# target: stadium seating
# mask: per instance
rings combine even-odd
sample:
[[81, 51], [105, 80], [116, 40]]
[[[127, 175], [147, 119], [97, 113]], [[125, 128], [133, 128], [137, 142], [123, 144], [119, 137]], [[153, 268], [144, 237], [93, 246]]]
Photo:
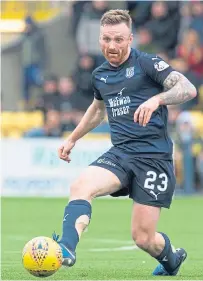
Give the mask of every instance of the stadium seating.
[[203, 137], [203, 112], [199, 111], [191, 111], [191, 113], [192, 117], [195, 130], [195, 131], [198, 135]]
[[[44, 122], [44, 117], [42, 112], [40, 111], [27, 112], [23, 111], [18, 112], [4, 111], [1, 116], [1, 122], [2, 136], [5, 137], [19, 137], [23, 136], [24, 133], [30, 129], [35, 128], [37, 128], [43, 126]], [[201, 137], [203, 137], [203, 112], [199, 111], [191, 111], [191, 113], [196, 134]], [[108, 124], [105, 122], [92, 132], [99, 134], [103, 133], [104, 135], [109, 129]], [[64, 136], [67, 136], [68, 133], [64, 133]]]
[[20, 19], [22, 20], [28, 13], [33, 15], [34, 18], [38, 21], [42, 21], [47, 20], [54, 17], [59, 13], [60, 9], [60, 5], [55, 5], [50, 1], [3, 1], [1, 5], [1, 17], [3, 20], [7, 19], [17, 20], [15, 19]]
[[27, 112], [12, 112], [6, 111], [2, 113], [1, 118], [1, 122], [2, 136], [5, 137], [21, 137], [27, 130], [43, 126], [44, 122], [44, 118], [43, 113], [39, 111]]

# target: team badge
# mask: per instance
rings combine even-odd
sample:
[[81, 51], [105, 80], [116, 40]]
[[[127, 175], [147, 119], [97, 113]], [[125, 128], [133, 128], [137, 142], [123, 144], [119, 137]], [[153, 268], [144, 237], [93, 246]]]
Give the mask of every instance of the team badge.
[[156, 62], [154, 65], [154, 68], [158, 71], [162, 71], [169, 67], [169, 66], [166, 62], [162, 61], [158, 61], [160, 62]]
[[126, 76], [125, 74], [126, 78], [130, 78], [134, 76], [134, 67], [128, 67], [130, 68], [126, 68]]

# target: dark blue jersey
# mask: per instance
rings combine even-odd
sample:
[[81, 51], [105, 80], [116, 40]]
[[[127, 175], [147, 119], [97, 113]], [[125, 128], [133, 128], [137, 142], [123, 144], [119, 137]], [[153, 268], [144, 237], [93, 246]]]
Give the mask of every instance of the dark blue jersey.
[[172, 142], [167, 133], [167, 118], [168, 112], [166, 106], [161, 106], [153, 113], [149, 122], [145, 128], [134, 122], [134, 113], [139, 106], [150, 98], [162, 92], [163, 92], [163, 83], [166, 78], [173, 69], [165, 62], [160, 58], [155, 55], [147, 54], [131, 48], [131, 52], [128, 60], [118, 67], [111, 66], [109, 62], [105, 62], [99, 67], [93, 71], [92, 80], [95, 98], [99, 100], [103, 100], [106, 106], [111, 133], [111, 138], [113, 145], [133, 154], [138, 157], [168, 159], [172, 159]]

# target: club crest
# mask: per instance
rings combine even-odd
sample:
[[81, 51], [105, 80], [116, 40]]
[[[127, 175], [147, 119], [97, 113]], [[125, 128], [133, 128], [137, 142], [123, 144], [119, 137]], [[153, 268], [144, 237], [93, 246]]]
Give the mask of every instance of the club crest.
[[128, 67], [130, 68], [126, 68], [126, 76], [125, 74], [126, 78], [130, 78], [134, 76], [134, 67]]

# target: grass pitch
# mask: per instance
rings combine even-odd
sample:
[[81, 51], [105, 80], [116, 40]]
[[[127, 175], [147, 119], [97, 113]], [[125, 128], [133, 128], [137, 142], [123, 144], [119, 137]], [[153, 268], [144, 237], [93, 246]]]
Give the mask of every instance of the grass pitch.
[[[155, 260], [142, 251], [137, 249], [133, 249], [134, 244], [131, 240], [130, 229], [130, 221], [132, 204], [131, 200], [97, 199], [93, 205], [93, 211], [92, 220], [87, 232], [83, 234], [82, 238], [77, 249], [77, 261], [74, 267], [68, 269], [62, 268], [55, 274], [45, 280], [104, 280], [164, 280], [165, 277], [153, 277], [151, 273], [157, 264]], [[21, 261], [21, 252], [26, 242], [36, 236], [50, 236], [54, 230], [61, 234], [61, 226], [64, 208], [67, 203], [66, 199], [12, 198], [2, 198], [2, 239], [1, 276], [2, 280], [34, 280], [39, 279], [29, 274], [23, 267]], [[186, 198], [175, 199], [170, 210], [163, 210], [159, 226], [159, 230], [167, 233], [176, 247], [185, 247], [188, 253], [188, 257], [181, 269], [178, 276], [165, 279], [194, 280], [203, 280], [203, 197]]]

